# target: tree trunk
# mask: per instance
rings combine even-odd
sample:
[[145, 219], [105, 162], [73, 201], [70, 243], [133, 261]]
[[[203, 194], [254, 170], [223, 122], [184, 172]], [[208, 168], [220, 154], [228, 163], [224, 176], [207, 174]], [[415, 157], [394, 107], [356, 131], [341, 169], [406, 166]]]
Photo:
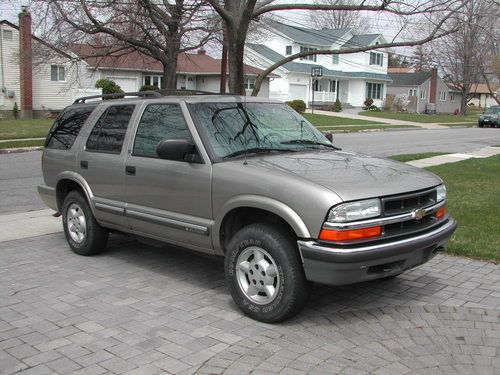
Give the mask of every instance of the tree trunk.
[[247, 26], [246, 30], [242, 30], [245, 26], [240, 24], [237, 31], [228, 26], [227, 31], [228, 56], [229, 84], [229, 93], [240, 95], [245, 95], [245, 90], [244, 85], [245, 81], [244, 62], [244, 42], [246, 38]]
[[462, 90], [461, 95], [461, 104], [460, 113], [463, 117], [464, 116], [467, 114], [467, 109], [468, 97], [469, 93], [468, 90]]
[[161, 89], [166, 90], [176, 90], [177, 86], [177, 76], [176, 74], [177, 62], [178, 61], [174, 60], [172, 61], [163, 63], [163, 69], [162, 82]]

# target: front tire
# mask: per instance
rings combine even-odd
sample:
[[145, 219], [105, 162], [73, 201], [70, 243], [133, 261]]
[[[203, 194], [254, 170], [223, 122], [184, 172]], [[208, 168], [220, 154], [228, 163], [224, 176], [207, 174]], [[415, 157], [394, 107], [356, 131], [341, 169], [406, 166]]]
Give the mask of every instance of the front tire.
[[108, 231], [100, 226], [97, 222], [85, 197], [79, 192], [73, 189], [65, 198], [62, 211], [62, 220], [64, 231], [67, 241], [73, 252], [77, 254], [87, 256], [96, 254], [102, 251], [106, 246], [108, 238]]
[[309, 295], [309, 284], [306, 280], [295, 241], [283, 231], [271, 226], [262, 224], [252, 224], [238, 231], [230, 241], [225, 260], [225, 271], [228, 288], [236, 304], [247, 315], [258, 321], [269, 323], [279, 322], [294, 316], [304, 307]]

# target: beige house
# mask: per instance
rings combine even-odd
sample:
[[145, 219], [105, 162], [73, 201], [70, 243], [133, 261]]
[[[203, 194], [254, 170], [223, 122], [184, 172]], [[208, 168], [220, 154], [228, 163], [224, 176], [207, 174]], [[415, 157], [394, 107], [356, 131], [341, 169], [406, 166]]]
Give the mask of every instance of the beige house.
[[19, 17], [19, 27], [5, 20], [0, 21], [0, 113], [6, 117], [11, 117], [16, 103], [22, 117], [30, 117], [37, 115], [43, 116], [47, 112], [58, 111], [70, 104], [78, 97], [100, 93], [100, 90], [79, 84], [79, 77], [78, 70], [82, 68], [82, 64], [74, 64], [75, 57], [56, 48], [31, 34], [31, 15], [24, 8]]

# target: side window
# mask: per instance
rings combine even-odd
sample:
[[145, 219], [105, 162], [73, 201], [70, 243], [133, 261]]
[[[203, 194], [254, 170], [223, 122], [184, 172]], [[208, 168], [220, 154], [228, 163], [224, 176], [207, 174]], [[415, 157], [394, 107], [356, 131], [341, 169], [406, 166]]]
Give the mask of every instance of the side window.
[[109, 107], [101, 116], [95, 125], [87, 141], [86, 148], [88, 150], [113, 153], [120, 153], [121, 151], [127, 128], [136, 105], [115, 105]]
[[45, 145], [45, 147], [55, 149], [70, 149], [72, 146], [83, 125], [89, 116], [96, 107], [95, 105], [77, 108], [70, 108], [66, 110], [58, 117], [48, 135]]
[[168, 139], [186, 139], [191, 141], [192, 138], [179, 105], [175, 104], [152, 104], [147, 106], [139, 123], [134, 144], [133, 155], [138, 156], [153, 157], [157, 157], [156, 149], [161, 140]]

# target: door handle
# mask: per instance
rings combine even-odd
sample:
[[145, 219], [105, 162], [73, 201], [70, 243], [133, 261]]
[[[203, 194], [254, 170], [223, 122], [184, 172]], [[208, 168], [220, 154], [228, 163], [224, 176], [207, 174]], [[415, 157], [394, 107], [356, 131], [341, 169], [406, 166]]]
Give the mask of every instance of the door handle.
[[136, 170], [135, 166], [126, 166], [125, 170], [127, 175], [135, 175], [136, 171]]
[[88, 169], [88, 161], [82, 160], [81, 159], [80, 164], [81, 168], [84, 169]]

